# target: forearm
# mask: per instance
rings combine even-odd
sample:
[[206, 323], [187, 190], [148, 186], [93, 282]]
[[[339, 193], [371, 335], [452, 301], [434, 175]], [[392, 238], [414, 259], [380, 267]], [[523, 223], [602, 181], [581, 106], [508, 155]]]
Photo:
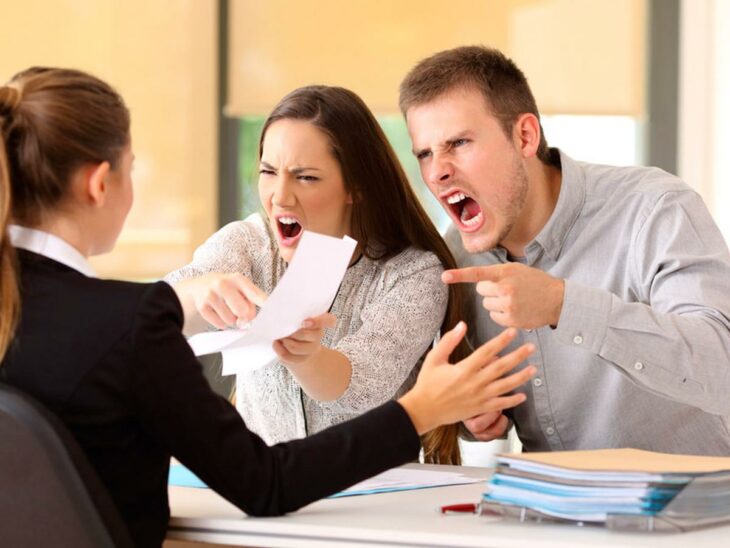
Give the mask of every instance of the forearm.
[[290, 371], [305, 392], [310, 398], [320, 401], [330, 401], [335, 400], [342, 396], [348, 388], [352, 374], [352, 367], [348, 358], [340, 352], [321, 346], [319, 350], [304, 362], [299, 364], [287, 365]]
[[607, 291], [567, 282], [565, 305], [555, 334], [564, 344], [589, 351], [616, 365], [635, 382], [652, 392], [682, 403], [694, 406], [713, 414], [730, 415], [730, 401], [725, 397], [730, 388], [730, 331], [727, 318], [715, 309], [694, 305], [676, 306], [677, 313], [662, 313], [648, 305], [640, 303], [626, 303]]

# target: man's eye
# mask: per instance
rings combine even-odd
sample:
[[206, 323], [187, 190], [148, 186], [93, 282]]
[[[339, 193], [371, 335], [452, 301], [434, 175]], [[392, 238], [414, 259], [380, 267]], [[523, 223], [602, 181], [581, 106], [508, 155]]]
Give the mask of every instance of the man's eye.
[[274, 171], [265, 168], [261, 168], [258, 172], [262, 175], [273, 175], [275, 174]]
[[461, 139], [457, 139], [453, 142], [453, 146], [456, 147], [458, 147], [468, 143], [468, 140], [463, 138]]
[[429, 151], [425, 151], [418, 153], [416, 156], [417, 160], [419, 160], [420, 161], [425, 159], [431, 155], [431, 152]]

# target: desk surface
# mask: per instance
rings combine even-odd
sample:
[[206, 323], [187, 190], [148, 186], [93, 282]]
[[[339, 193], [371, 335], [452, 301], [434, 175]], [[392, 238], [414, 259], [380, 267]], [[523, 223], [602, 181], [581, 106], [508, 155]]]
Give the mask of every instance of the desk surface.
[[[208, 489], [170, 487], [171, 517], [168, 539], [204, 542], [218, 544], [269, 547], [375, 547], [478, 547], [490, 546], [513, 547], [529, 545], [535, 547], [620, 546], [681, 547], [730, 546], [730, 526], [719, 527], [679, 534], [664, 534], [620, 533], [599, 527], [554, 524], [520, 523], [495, 517], [438, 513], [437, 508], [442, 505], [478, 501], [484, 489], [482, 482], [475, 484], [322, 500], [286, 516], [270, 518], [251, 518]], [[458, 467], [459, 472], [486, 479], [489, 469]], [[406, 465], [410, 467], [430, 468], [428, 465]], [[435, 467], [440, 470], [449, 470], [456, 467]]]

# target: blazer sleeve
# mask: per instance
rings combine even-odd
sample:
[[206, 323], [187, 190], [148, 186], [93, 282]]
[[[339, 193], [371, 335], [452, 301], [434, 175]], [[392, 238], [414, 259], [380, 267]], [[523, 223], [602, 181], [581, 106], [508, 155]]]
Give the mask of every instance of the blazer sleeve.
[[151, 285], [142, 300], [133, 327], [133, 344], [136, 357], [131, 376], [133, 393], [140, 417], [154, 435], [171, 453], [218, 493], [250, 515], [280, 515], [334, 493], [375, 474], [417, 458], [420, 446], [418, 436], [405, 410], [396, 402], [389, 402], [349, 422], [335, 426], [309, 437], [269, 447], [256, 435], [248, 430], [239, 414], [228, 401], [214, 393], [203, 376], [201, 367], [181, 333], [182, 311], [172, 288], [164, 282]]

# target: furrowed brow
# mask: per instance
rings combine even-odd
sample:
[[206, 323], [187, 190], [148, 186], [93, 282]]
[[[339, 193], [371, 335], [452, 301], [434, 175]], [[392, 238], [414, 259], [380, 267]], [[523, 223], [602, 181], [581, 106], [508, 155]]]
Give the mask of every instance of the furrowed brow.
[[298, 175], [306, 171], [322, 171], [318, 168], [314, 167], [297, 167], [289, 169], [290, 173], [297, 175]]

